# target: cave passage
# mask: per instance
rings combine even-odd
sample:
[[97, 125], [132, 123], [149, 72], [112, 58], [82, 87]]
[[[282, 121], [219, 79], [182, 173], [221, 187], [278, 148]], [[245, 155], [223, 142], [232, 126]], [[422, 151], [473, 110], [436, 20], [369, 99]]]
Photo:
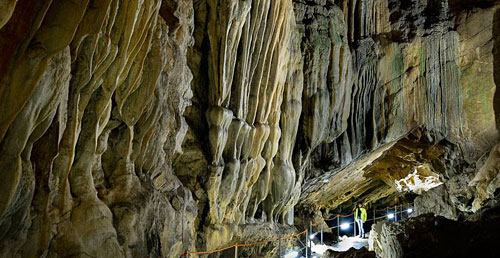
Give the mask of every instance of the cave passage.
[[[374, 257], [385, 258], [440, 257], [476, 257], [481, 249], [486, 257], [500, 257], [494, 247], [500, 239], [500, 88], [500, 0], [49, 0], [0, 0], [0, 258], [46, 258], [225, 257], [257, 258], [278, 257]], [[360, 203], [364, 210], [355, 222], [352, 213]], [[357, 230], [363, 222], [364, 235]]]

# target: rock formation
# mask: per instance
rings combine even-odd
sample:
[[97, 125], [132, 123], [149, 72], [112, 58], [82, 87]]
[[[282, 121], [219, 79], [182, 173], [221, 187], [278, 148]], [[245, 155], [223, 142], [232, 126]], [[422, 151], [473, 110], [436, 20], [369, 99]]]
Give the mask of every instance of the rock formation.
[[386, 257], [390, 258], [399, 257], [472, 257], [477, 256], [479, 252], [483, 257], [497, 257], [498, 251], [493, 247], [498, 242], [499, 218], [495, 217], [484, 218], [479, 222], [458, 222], [441, 217], [435, 217], [431, 215], [424, 215], [406, 222], [387, 223], [378, 225], [378, 234], [372, 240], [371, 248], [377, 253], [377, 257]]
[[[500, 68], [500, 2], [496, 0], [93, 0], [64, 1], [0, 0], [0, 171], [0, 257], [178, 257], [186, 251], [203, 251], [294, 232], [305, 225], [293, 225], [294, 214], [307, 214], [317, 218], [321, 212], [350, 207], [359, 200], [374, 206], [416, 193], [417, 216], [430, 212], [456, 221], [492, 205], [500, 187], [498, 127]], [[269, 256], [276, 253], [275, 243], [260, 247], [241, 250], [250, 256]], [[442, 218], [418, 218], [414, 223], [431, 223]], [[405, 232], [403, 224], [386, 232]]]
[[191, 193], [177, 178], [172, 169], [172, 159], [182, 142], [186, 127], [182, 114], [189, 102], [191, 73], [187, 65], [187, 49], [192, 45], [193, 7], [190, 1], [176, 1], [175, 5], [152, 1], [19, 1], [10, 18], [0, 31], [1, 57], [0, 77], [2, 106], [0, 131], [3, 179], [0, 184], [0, 256], [36, 257], [40, 256], [57, 257], [79, 256], [106, 257], [169, 256], [182, 253], [186, 246], [192, 246], [196, 238], [195, 221], [198, 214], [196, 203]]
[[352, 248], [345, 252], [335, 252], [331, 250], [327, 250], [323, 256], [323, 257], [340, 258], [372, 258], [376, 257], [374, 252], [373, 251], [369, 251], [365, 248], [362, 248], [358, 250], [353, 248]]

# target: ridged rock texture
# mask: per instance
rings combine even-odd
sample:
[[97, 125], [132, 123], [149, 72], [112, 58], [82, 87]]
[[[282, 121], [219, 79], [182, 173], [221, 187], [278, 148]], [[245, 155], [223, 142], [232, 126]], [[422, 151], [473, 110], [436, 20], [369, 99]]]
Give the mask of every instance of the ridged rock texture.
[[[498, 139], [500, 96], [500, 0], [61, 0], [0, 0], [0, 257], [178, 257], [186, 251], [202, 251], [293, 232], [294, 213], [316, 215], [336, 209], [352, 207], [353, 202], [386, 203], [410, 193], [421, 194], [415, 201], [419, 214], [430, 212], [455, 220], [491, 204], [500, 186], [500, 149]], [[275, 254], [275, 249], [262, 247], [241, 249], [242, 254], [258, 258]], [[307, 221], [295, 218], [299, 229]]]
[[377, 237], [370, 236], [370, 247], [376, 251], [378, 257], [396, 258], [403, 257], [425, 257], [430, 254], [433, 257], [473, 257], [477, 255], [477, 250], [481, 250], [481, 256], [486, 257], [497, 257], [498, 251], [494, 248], [485, 248], [489, 246], [495, 246], [498, 240], [498, 236], [493, 233], [500, 229], [499, 225], [500, 219], [496, 210], [496, 215], [487, 214], [479, 221], [471, 221], [459, 222], [440, 217], [435, 217], [430, 214], [411, 219], [405, 222], [397, 222], [390, 224], [377, 223], [376, 227], [377, 234], [372, 234]]
[[187, 64], [186, 51], [192, 45], [193, 11], [192, 2], [179, 1], [165, 6], [159, 1], [33, 1], [18, 1], [9, 20], [0, 31], [1, 58], [0, 75], [2, 109], [0, 130], [2, 179], [0, 185], [0, 256], [5, 257], [121, 257], [166, 256], [181, 253], [194, 243], [196, 236], [194, 221], [197, 215], [197, 207], [190, 191], [175, 177], [171, 164], [177, 146], [181, 145], [186, 126], [181, 114], [189, 103], [191, 74]]

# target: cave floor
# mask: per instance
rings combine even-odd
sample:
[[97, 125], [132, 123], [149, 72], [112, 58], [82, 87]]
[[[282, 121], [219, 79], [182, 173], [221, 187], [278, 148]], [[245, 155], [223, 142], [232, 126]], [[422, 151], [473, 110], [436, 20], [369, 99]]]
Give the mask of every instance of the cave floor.
[[343, 236], [342, 238], [341, 236], [341, 241], [332, 245], [320, 245], [322, 244], [313, 245], [312, 250], [313, 254], [322, 255], [328, 250], [332, 250], [338, 252], [344, 252], [350, 249], [351, 248], [360, 249], [364, 247], [368, 247], [368, 238], [352, 237]]

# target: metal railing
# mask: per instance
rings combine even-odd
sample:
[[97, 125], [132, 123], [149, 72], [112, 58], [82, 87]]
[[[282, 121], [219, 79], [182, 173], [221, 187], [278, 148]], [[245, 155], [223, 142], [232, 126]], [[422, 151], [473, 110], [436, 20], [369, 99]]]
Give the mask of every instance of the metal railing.
[[[340, 241], [340, 230], [344, 227], [345, 231], [349, 229], [351, 224], [353, 224], [353, 236], [356, 236], [356, 223], [354, 219], [354, 213], [347, 215], [338, 214], [332, 218], [321, 218], [319, 222], [315, 223], [310, 222], [309, 227], [299, 233], [287, 236], [280, 236], [256, 242], [248, 243], [239, 243], [213, 250], [192, 252], [186, 251], [183, 256], [186, 257], [201, 255], [208, 255], [234, 249], [234, 257], [238, 257], [238, 247], [247, 247], [267, 244], [278, 241], [278, 258], [298, 257], [299, 254], [305, 254], [305, 258], [312, 257], [312, 244], [317, 234], [320, 234], [320, 243], [323, 245], [324, 224], [328, 221], [332, 221], [336, 220], [335, 226], [326, 228], [332, 230], [337, 229], [337, 240]], [[376, 210], [376, 209], [371, 210], [372, 218], [366, 220], [375, 222], [380, 219], [387, 219], [395, 221], [405, 218], [404, 214], [408, 217], [410, 213], [414, 212], [414, 207], [408, 204], [401, 205], [383, 209]], [[283, 247], [282, 240], [296, 239], [300, 246], [287, 254], [283, 254]], [[377, 213], [382, 211], [386, 212], [385, 215], [377, 217]], [[318, 226], [320, 226], [320, 230], [314, 233], [313, 228]], [[300, 239], [302, 234], [306, 237], [304, 242]], [[344, 222], [347, 217], [348, 222]], [[342, 218], [344, 221], [340, 222]]]
[[[323, 246], [324, 243], [323, 238], [324, 228], [324, 224], [328, 225], [327, 221], [336, 221], [335, 226], [329, 227], [326, 229], [333, 230], [337, 229], [337, 240], [340, 241], [340, 233], [341, 229], [346, 231], [351, 228], [351, 223], [353, 226], [353, 236], [356, 236], [357, 229], [356, 221], [355, 223], [354, 213], [350, 213], [352, 214], [344, 215], [338, 214], [332, 218], [321, 218], [320, 222], [314, 223], [310, 222], [309, 233], [314, 234], [320, 234], [320, 242]], [[371, 212], [371, 218], [368, 218], [364, 223], [371, 221], [375, 224], [377, 220], [383, 219], [387, 219], [390, 221], [397, 221], [409, 217], [410, 214], [414, 212], [414, 208], [411, 203], [406, 204], [398, 205], [390, 208], [389, 207], [382, 209], [374, 209], [366, 212], [368, 217]], [[314, 233], [313, 227], [320, 225], [320, 230]], [[380, 216], [376, 215], [381, 212], [384, 212], [384, 215]], [[345, 222], [345, 218], [348, 218], [348, 222]]]

